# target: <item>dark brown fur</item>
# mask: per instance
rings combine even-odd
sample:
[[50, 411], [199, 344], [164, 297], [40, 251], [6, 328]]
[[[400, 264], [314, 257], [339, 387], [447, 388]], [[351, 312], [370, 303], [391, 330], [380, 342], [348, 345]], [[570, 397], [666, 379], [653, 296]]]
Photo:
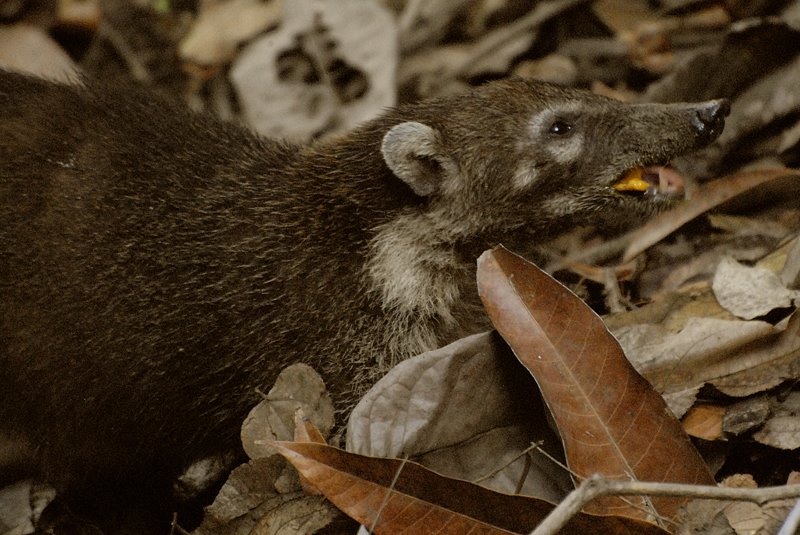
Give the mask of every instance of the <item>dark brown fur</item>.
[[[305, 147], [259, 138], [242, 128], [188, 111], [137, 89], [119, 89], [88, 83], [81, 87], [63, 86], [0, 72], [0, 437], [15, 446], [16, 455], [70, 498], [102, 508], [99, 496], [147, 496], [152, 503], [164, 503], [173, 478], [196, 459], [237, 449], [240, 422], [283, 367], [298, 360], [309, 363], [324, 376], [335, 402], [346, 407], [395, 362], [485, 327], [474, 287], [474, 253], [497, 243], [545, 236], [616, 210], [620, 217], [637, 218], [652, 210], [653, 203], [614, 192], [610, 183], [632, 165], [662, 162], [715, 138], [721, 126], [721, 116], [700, 120], [714, 104], [629, 106], [583, 92], [526, 81], [497, 82], [468, 94], [401, 107], [336, 140]], [[559, 135], [549, 132], [555, 119], [571, 125], [570, 133]], [[397, 124], [412, 124], [385, 136]]]

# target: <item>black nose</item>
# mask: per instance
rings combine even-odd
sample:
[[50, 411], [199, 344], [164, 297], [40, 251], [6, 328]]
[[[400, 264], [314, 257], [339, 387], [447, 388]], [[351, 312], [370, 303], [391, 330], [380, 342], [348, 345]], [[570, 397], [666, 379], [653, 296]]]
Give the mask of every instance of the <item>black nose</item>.
[[730, 102], [726, 99], [719, 99], [698, 104], [691, 121], [697, 132], [699, 143], [708, 143], [720, 135], [724, 127], [725, 118], [730, 112]]

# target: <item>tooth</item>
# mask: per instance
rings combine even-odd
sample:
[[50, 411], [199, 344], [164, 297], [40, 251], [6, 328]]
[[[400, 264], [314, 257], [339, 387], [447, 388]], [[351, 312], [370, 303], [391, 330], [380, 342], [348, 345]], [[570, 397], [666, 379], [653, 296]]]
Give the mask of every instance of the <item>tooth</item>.
[[627, 171], [619, 181], [612, 185], [613, 188], [618, 191], [631, 191], [646, 192], [651, 185], [647, 181], [643, 180], [644, 170], [642, 167], [636, 167]]

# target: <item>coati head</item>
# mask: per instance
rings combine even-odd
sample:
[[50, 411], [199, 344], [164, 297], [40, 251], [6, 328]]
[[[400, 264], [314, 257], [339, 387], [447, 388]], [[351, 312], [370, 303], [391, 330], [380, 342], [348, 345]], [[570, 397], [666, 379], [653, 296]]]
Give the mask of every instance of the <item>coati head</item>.
[[[639, 219], [670, 202], [658, 189], [658, 175], [647, 168], [667, 164], [672, 158], [709, 143], [721, 134], [730, 105], [723, 99], [694, 104], [627, 104], [580, 90], [520, 79], [512, 79], [486, 85], [468, 94], [432, 100], [397, 110], [397, 116], [406, 120], [393, 125], [383, 137], [382, 152], [388, 168], [418, 195], [427, 199], [429, 210], [448, 221], [447, 226], [469, 235], [507, 231], [533, 225], [540, 229], [561, 223], [579, 224], [614, 213], [625, 219]], [[638, 180], [619, 186], [634, 169]]]

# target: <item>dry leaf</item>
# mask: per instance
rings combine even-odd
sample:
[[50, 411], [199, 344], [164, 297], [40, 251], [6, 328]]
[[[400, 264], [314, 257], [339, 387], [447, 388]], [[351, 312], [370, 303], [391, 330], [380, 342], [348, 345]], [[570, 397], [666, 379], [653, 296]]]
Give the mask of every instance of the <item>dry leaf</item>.
[[64, 82], [74, 82], [80, 72], [77, 66], [63, 49], [41, 29], [23, 24], [18, 24], [10, 26], [0, 26], [0, 67], [5, 69], [18, 71]]
[[763, 424], [768, 416], [770, 411], [769, 403], [765, 396], [758, 396], [758, 397], [747, 399], [729, 406], [726, 409], [722, 424], [723, 432], [734, 435], [738, 435], [749, 431]]
[[356, 125], [379, 114], [385, 108], [395, 104], [395, 71], [397, 53], [395, 21], [389, 12], [376, 0], [292, 0], [284, 2], [284, 11], [280, 28], [252, 42], [240, 54], [232, 66], [230, 76], [239, 98], [246, 121], [263, 135], [305, 140], [351, 129]]
[[755, 533], [765, 525], [765, 522], [761, 508], [757, 504], [749, 502], [734, 502], [725, 507], [724, 513], [730, 525], [738, 535], [748, 535]]
[[[193, 535], [251, 535], [311, 533], [329, 524], [339, 512], [321, 497], [304, 495], [300, 490], [295, 471], [279, 455], [251, 461], [236, 468], [225, 483], [212, 504], [206, 508], [203, 523], [194, 531]], [[285, 477], [287, 469], [294, 473], [295, 487], [288, 491], [279, 491], [280, 479]]]
[[[401, 362], [369, 390], [353, 411], [348, 424], [347, 449], [360, 454], [383, 457], [409, 456], [447, 476], [470, 480], [489, 474], [496, 474], [480, 483], [496, 490], [512, 492], [517, 488], [525, 464], [524, 459], [508, 464], [533, 442], [543, 441], [555, 450], [561, 449], [558, 439], [549, 427], [534, 383], [496, 334], [490, 332], [470, 336], [438, 349]], [[559, 500], [572, 488], [568, 475], [551, 461], [536, 453], [531, 453], [532, 463], [521, 492], [547, 499]]]
[[[576, 296], [532, 264], [502, 248], [497, 248], [482, 254], [478, 261], [478, 280], [479, 292], [492, 322], [539, 383], [544, 398], [552, 413], [563, 442], [569, 466], [579, 477], [600, 474], [611, 479], [623, 479], [715, 484], [707, 467], [661, 398], [627, 361], [618, 342], [608, 332], [601, 319]], [[655, 509], [661, 515], [672, 518], [685, 500], [669, 498], [652, 498], [634, 503]], [[642, 516], [642, 511], [617, 498], [593, 502], [592, 510]]]
[[705, 404], [697, 404], [690, 409], [683, 418], [682, 423], [684, 429], [689, 435], [707, 440], [717, 440], [722, 438], [722, 429], [723, 419], [726, 409], [720, 406]]
[[[320, 444], [279, 442], [274, 445], [292, 464], [339, 508], [377, 534], [426, 533], [484, 533], [488, 534], [527, 533], [554, 507], [539, 499], [497, 493], [471, 483], [443, 477], [411, 461], [365, 457]], [[655, 525], [627, 518], [593, 516], [581, 513], [573, 518], [561, 533], [565, 535], [584, 535], [588, 533], [643, 534], [666, 534]]]
[[766, 390], [787, 379], [800, 376], [800, 315], [795, 313], [785, 327], [776, 327], [761, 321], [734, 321], [698, 317], [690, 321], [678, 333], [672, 333], [662, 326], [645, 324], [622, 327], [614, 330], [629, 359], [666, 399], [674, 413], [680, 417], [692, 402], [677, 404], [671, 399], [674, 395], [680, 400], [686, 391], [696, 392], [703, 384], [710, 383], [728, 395], [742, 397]]
[[780, 276], [783, 284], [789, 288], [794, 289], [800, 289], [800, 238], [795, 238], [794, 243], [787, 255], [787, 258]]
[[223, 2], [211, 2], [201, 3], [197, 18], [189, 31], [179, 45], [179, 55], [184, 60], [204, 66], [212, 66], [229, 62], [234, 58], [238, 47], [245, 42], [270, 28], [274, 28], [279, 23], [282, 9], [282, 0], [228, 0]]
[[295, 427], [295, 412], [301, 408], [304, 414], [326, 437], [334, 425], [334, 411], [333, 404], [321, 378], [310, 366], [299, 363], [287, 367], [279, 375], [273, 387], [264, 400], [251, 410], [242, 427], [242, 441], [245, 451], [251, 459], [270, 456], [276, 452], [267, 444], [270, 440], [289, 440], [294, 437]]
[[753, 435], [754, 439], [763, 444], [786, 450], [794, 450], [800, 448], [800, 392], [792, 391], [784, 400], [773, 400], [771, 404], [771, 414], [762, 428]]
[[800, 296], [800, 292], [791, 291], [784, 286], [776, 274], [764, 268], [744, 266], [730, 257], [724, 257], [718, 266], [713, 281], [712, 287], [714, 294], [721, 306], [738, 317], [745, 319], [751, 319], [765, 315], [777, 308], [786, 308], [792, 305], [792, 300]]

